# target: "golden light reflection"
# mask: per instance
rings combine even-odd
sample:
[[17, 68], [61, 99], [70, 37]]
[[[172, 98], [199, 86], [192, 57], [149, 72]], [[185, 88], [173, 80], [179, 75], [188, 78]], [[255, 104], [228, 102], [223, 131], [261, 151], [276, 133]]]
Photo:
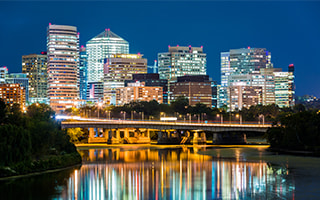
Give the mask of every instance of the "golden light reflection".
[[242, 154], [240, 150], [234, 152], [237, 157], [235, 160], [214, 160], [209, 156], [201, 155], [194, 153], [188, 149], [178, 149], [173, 150], [163, 149], [156, 149], [126, 150], [118, 148], [119, 149], [105, 149], [85, 150], [82, 152], [84, 163], [79, 171], [75, 170], [72, 174], [68, 182], [69, 187], [63, 192], [62, 196], [68, 199], [168, 199], [245, 199], [249, 197], [253, 199], [266, 197], [286, 197], [286, 199], [293, 199], [294, 189], [294, 185], [289, 181], [282, 181], [282, 175], [287, 175], [288, 171], [281, 168], [274, 168], [263, 162], [244, 162], [237, 159]]

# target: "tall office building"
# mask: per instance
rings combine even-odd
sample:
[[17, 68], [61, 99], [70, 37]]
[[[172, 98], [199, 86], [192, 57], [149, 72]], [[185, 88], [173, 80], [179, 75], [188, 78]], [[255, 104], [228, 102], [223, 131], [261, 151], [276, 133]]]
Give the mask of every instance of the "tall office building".
[[238, 85], [236, 86], [231, 86], [229, 87], [230, 101], [230, 110], [232, 111], [236, 110], [240, 110], [243, 108], [248, 108], [251, 106], [256, 106], [254, 105], [262, 104], [262, 87], [256, 86], [248, 86]]
[[143, 54], [115, 54], [110, 56], [110, 58], [105, 59], [104, 78], [104, 101], [108, 104], [116, 104], [116, 89], [120, 87], [124, 87], [125, 80], [132, 80], [133, 74], [147, 73], [147, 59], [142, 58]]
[[229, 104], [228, 91], [228, 79], [230, 75], [230, 52], [222, 52], [221, 55], [221, 84], [219, 88], [219, 93], [217, 106], [220, 108], [224, 106]]
[[209, 78], [209, 76], [205, 75], [186, 75], [188, 76], [177, 77], [177, 82], [171, 83], [171, 86], [170, 86], [172, 94], [171, 97], [171, 101], [175, 101], [178, 97], [183, 96], [189, 99], [189, 105], [193, 106], [199, 103], [201, 103], [211, 108], [212, 106], [212, 91], [211, 82]]
[[295, 101], [294, 96], [295, 92], [294, 79], [294, 65], [290, 63], [288, 70], [288, 72], [276, 72], [274, 73], [275, 79], [275, 98], [276, 104], [280, 107], [291, 107], [295, 105]]
[[6, 75], [6, 83], [11, 84], [20, 84], [20, 86], [24, 88], [24, 92], [25, 92], [24, 96], [24, 100], [28, 102], [29, 100], [29, 79], [28, 79], [26, 74], [20, 73], [11, 73]]
[[206, 64], [207, 66], [206, 57], [206, 53], [203, 52], [203, 47], [196, 47], [188, 46], [190, 47], [177, 46], [173, 47], [169, 46], [169, 52], [161, 53], [158, 54], [158, 72], [160, 76], [160, 79], [166, 79], [170, 81], [176, 81], [178, 77], [189, 75], [206, 75]]
[[26, 74], [26, 76], [29, 80], [29, 99], [27, 96], [26, 98], [28, 102], [28, 98], [30, 103], [37, 103], [35, 102], [46, 103], [47, 101], [47, 57], [46, 52], [41, 52], [41, 54], [37, 54], [23, 55], [22, 58], [22, 73]]
[[80, 91], [80, 99], [85, 100], [86, 100], [87, 82], [87, 59], [86, 48], [82, 46], [81, 45], [80, 52], [80, 56], [79, 73], [80, 83], [79, 87]]
[[15, 104], [19, 104], [21, 109], [23, 109], [25, 106], [25, 89], [19, 84], [0, 84], [0, 99], [3, 99], [5, 103], [11, 107]]
[[114, 33], [110, 29], [106, 29], [103, 32], [91, 39], [86, 43], [87, 59], [87, 72], [88, 70], [87, 79], [89, 83], [91, 81], [96, 82], [98, 81], [103, 82], [104, 74], [104, 62], [105, 58], [109, 58], [113, 54], [129, 54], [129, 43], [125, 40]]
[[[233, 86], [238, 85], [249, 84], [246, 86], [254, 86], [244, 80], [249, 77], [243, 77], [253, 73], [260, 72], [261, 69], [268, 69], [273, 68], [273, 64], [271, 62], [271, 53], [264, 48], [249, 48], [232, 49], [228, 52], [221, 52], [221, 86], [219, 92], [219, 101], [218, 106], [221, 107], [225, 105], [230, 109], [230, 92], [229, 88], [232, 84]], [[267, 100], [266, 95], [266, 90], [271, 91], [273, 86], [265, 85], [262, 90], [263, 100], [263, 104], [267, 104], [270, 100]], [[264, 77], [268, 74], [266, 70], [266, 74], [262, 76], [253, 78], [256, 80], [259, 79], [270, 79], [270, 77]], [[270, 83], [270, 80], [263, 80], [265, 83], [260, 82], [257, 84], [264, 84], [267, 82]]]
[[48, 91], [47, 95], [49, 99], [50, 106], [57, 112], [60, 112], [67, 108], [70, 108], [75, 105], [79, 97], [79, 35], [75, 26], [58, 25], [53, 25], [49, 24], [47, 31], [47, 55], [48, 59], [47, 62], [48, 84]]

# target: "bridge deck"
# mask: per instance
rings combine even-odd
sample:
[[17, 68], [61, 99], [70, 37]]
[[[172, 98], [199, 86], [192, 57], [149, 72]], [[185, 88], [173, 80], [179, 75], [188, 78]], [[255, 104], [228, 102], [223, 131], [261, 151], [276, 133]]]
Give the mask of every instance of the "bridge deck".
[[142, 128], [163, 130], [168, 129], [193, 130], [197, 130], [219, 132], [243, 131], [265, 132], [272, 124], [251, 124], [219, 123], [208, 123], [180, 122], [178, 121], [174, 122], [152, 121], [142, 121], [120, 120], [76, 120], [74, 121], [62, 121], [62, 128], [74, 128], [78, 127], [83, 128], [106, 128], [110, 129], [125, 128]]

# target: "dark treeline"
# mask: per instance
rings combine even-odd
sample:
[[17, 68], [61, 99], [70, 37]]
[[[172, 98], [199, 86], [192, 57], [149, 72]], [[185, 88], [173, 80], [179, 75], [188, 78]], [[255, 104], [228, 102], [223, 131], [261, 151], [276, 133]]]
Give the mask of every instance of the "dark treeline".
[[[16, 104], [10, 108], [0, 99], [0, 162], [0, 167], [1, 169], [0, 176], [12, 175], [28, 173], [35, 171], [39, 171], [54, 168], [58, 168], [75, 162], [79, 163], [79, 157], [75, 146], [69, 141], [69, 137], [65, 131], [61, 130], [60, 126], [54, 119], [54, 113], [48, 105], [44, 104], [33, 104], [28, 107], [26, 113], [23, 113], [20, 108], [20, 105]], [[59, 160], [65, 155], [70, 155], [74, 153], [74, 156], [68, 157], [69, 161], [63, 161]], [[8, 170], [2, 170], [9, 166], [12, 173], [8, 173]], [[72, 157], [76, 157], [75, 161]]]
[[303, 106], [299, 106], [302, 110], [294, 112], [289, 111], [280, 113], [277, 117], [275, 121], [273, 122], [274, 126], [268, 130], [266, 135], [271, 147], [276, 148], [294, 150], [305, 150], [309, 151], [320, 152], [320, 111], [316, 110], [304, 110]]
[[199, 120], [204, 121], [215, 121], [220, 122], [222, 117], [223, 122], [232, 121], [240, 121], [240, 117], [243, 122], [262, 122], [264, 117], [265, 122], [272, 122], [281, 111], [283, 110], [274, 104], [266, 106], [259, 105], [248, 108], [243, 108], [241, 111], [227, 112], [227, 108], [211, 108], [199, 103], [194, 106], [190, 106], [187, 98], [183, 97], [179, 97], [176, 101], [171, 102], [171, 104], [160, 104], [156, 101], [134, 101], [122, 106], [101, 106], [100, 109], [97, 105], [91, 104], [83, 106], [78, 109], [72, 108], [66, 110], [64, 114], [73, 115], [79, 115], [83, 117], [91, 117], [107, 119], [124, 119], [142, 120], [140, 119], [149, 120], [159, 120], [160, 117], [177, 117], [179, 121], [186, 120], [190, 120], [195, 121]]

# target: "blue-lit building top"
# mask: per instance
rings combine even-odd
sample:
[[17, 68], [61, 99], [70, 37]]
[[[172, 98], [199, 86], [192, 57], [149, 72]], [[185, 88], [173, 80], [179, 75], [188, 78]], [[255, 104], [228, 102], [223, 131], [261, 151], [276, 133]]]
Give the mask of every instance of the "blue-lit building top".
[[87, 82], [87, 59], [86, 48], [82, 46], [80, 49], [80, 56], [79, 73], [80, 83], [79, 87], [80, 93], [80, 99], [85, 100], [86, 100]]

